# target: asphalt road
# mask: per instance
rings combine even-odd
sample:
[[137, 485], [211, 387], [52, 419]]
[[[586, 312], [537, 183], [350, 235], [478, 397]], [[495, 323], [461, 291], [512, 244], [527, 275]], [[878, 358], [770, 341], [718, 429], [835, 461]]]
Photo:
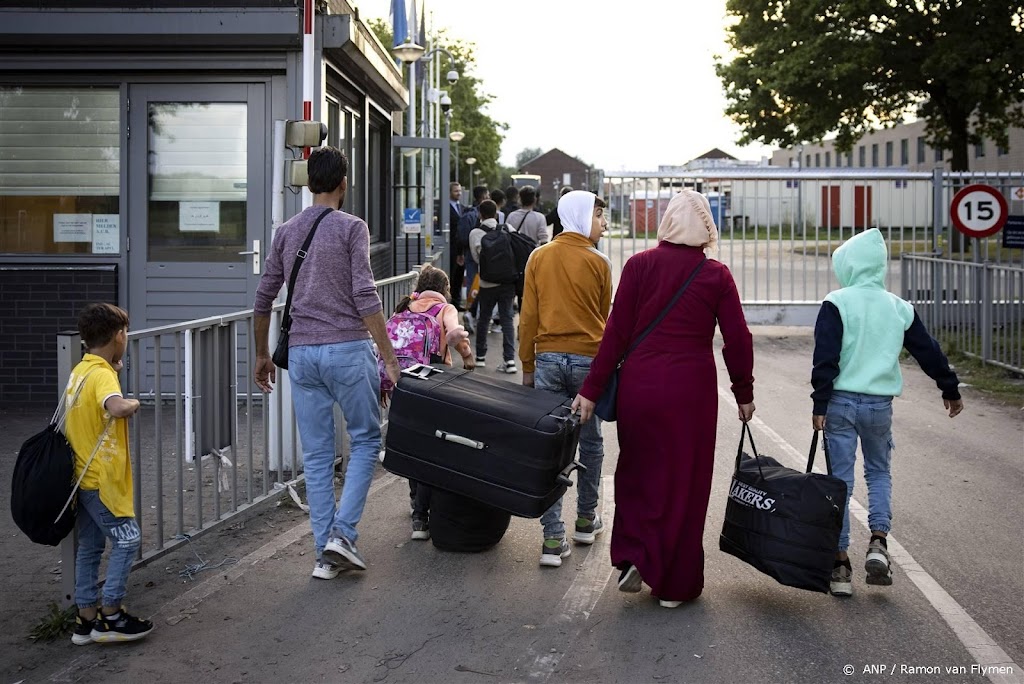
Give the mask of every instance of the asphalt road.
[[[146, 642], [118, 647], [35, 646], [42, 663], [10, 681], [239, 682], [769, 682], [1024, 682], [1024, 423], [1020, 407], [1001, 406], [969, 391], [964, 414], [952, 421], [945, 416], [937, 389], [914, 365], [905, 367], [906, 393], [895, 404], [893, 587], [867, 587], [855, 561], [854, 596], [847, 600], [786, 588], [716, 549], [739, 426], [724, 390], [718, 429], [717, 469], [705, 533], [706, 587], [702, 598], [674, 610], [662, 609], [649, 593], [621, 594], [608, 559], [609, 530], [593, 547], [576, 547], [560, 568], [538, 567], [541, 537], [539, 522], [515, 518], [503, 542], [487, 553], [467, 555], [439, 552], [429, 543], [410, 541], [406, 483], [382, 471], [377, 475], [360, 529], [359, 547], [370, 566], [365, 573], [346, 573], [330, 583], [311, 579], [312, 555], [307, 523], [293, 519], [236, 564], [173, 596], [133, 585], [132, 608], [153, 617], [159, 627]], [[808, 377], [811, 341], [807, 330], [757, 330], [755, 436], [760, 450], [796, 467], [805, 456], [811, 433]], [[602, 512], [610, 522], [614, 504], [612, 480], [618, 450], [613, 426], [607, 426]], [[854, 520], [852, 556], [862, 559], [868, 536], [864, 523]], [[1011, 674], [980, 675], [978, 665], [1011, 667]], [[858, 484], [854, 499], [866, 506], [865, 490]], [[729, 387], [719, 355], [720, 388]], [[220, 557], [220, 551], [207, 545], [206, 556]]]

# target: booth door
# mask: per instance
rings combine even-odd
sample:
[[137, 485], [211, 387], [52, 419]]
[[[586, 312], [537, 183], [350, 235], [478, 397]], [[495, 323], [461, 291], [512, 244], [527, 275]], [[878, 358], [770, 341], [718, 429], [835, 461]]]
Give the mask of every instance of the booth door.
[[128, 154], [129, 280], [128, 300], [133, 329], [172, 324], [251, 308], [266, 252], [264, 229], [267, 224], [265, 84], [151, 84], [130, 86]]

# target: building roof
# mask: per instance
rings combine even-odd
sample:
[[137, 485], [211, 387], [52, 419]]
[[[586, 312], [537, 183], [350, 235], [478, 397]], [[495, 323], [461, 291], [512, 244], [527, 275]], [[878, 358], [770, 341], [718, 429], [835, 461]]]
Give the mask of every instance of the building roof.
[[530, 173], [533, 166], [539, 162], [554, 163], [568, 170], [575, 170], [585, 171], [591, 166], [557, 148], [553, 148], [520, 166], [518, 170], [521, 172]]
[[712, 149], [697, 157], [694, 159], [721, 159], [736, 160], [737, 158], [725, 152], [718, 148], [712, 148]]

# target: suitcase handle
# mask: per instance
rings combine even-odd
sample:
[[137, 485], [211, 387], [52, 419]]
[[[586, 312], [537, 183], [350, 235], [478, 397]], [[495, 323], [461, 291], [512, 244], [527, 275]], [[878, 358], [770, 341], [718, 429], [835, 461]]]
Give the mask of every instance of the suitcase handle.
[[478, 441], [459, 435], [437, 430], [435, 433], [435, 437], [444, 440], [479, 450], [482, 450], [486, 448], [485, 443]]
[[416, 363], [402, 370], [401, 374], [423, 379], [427, 379], [436, 374], [442, 374], [444, 371], [429, 365]]
[[559, 484], [563, 484], [567, 487], [571, 487], [573, 483], [569, 476], [573, 471], [578, 469], [582, 471], [586, 471], [587, 467], [579, 462], [574, 460], [560, 472], [556, 479]]

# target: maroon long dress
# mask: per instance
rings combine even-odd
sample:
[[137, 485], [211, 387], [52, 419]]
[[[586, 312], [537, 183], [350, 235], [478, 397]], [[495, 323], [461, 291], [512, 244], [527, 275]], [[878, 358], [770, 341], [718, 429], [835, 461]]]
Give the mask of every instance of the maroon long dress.
[[[692, 600], [701, 594], [704, 585], [702, 536], [712, 480], [718, 409], [717, 376], [712, 344], [717, 321], [725, 342], [723, 353], [737, 403], [753, 402], [753, 347], [733, 278], [725, 265], [709, 259], [672, 310], [630, 355], [620, 370], [617, 427], [620, 451], [615, 477], [615, 512], [611, 549], [612, 563], [621, 569], [633, 563], [656, 597], [666, 600]], [[603, 340], [580, 394], [595, 402], [628, 346], [666, 306], [704, 256], [701, 249], [662, 242], [656, 247], [637, 254], [626, 261]]]

